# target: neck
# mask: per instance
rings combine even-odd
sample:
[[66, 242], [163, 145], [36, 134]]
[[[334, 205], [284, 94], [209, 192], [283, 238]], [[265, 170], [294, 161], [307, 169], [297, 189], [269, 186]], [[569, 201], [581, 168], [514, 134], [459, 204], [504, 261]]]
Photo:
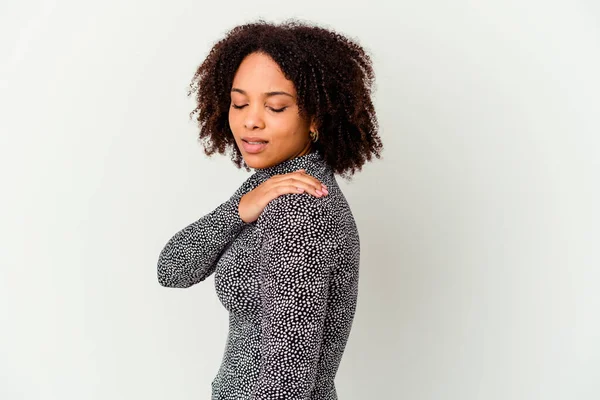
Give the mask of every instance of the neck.
[[307, 144], [305, 146], [301, 151], [300, 153], [295, 156], [296, 157], [304, 156], [305, 155], [310, 153], [314, 150], [312, 142], [312, 140], [309, 140]]

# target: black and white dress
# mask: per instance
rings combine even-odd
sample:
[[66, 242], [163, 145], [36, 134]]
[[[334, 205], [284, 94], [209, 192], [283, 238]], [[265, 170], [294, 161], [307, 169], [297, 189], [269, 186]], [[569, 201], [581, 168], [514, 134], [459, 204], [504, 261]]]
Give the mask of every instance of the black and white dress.
[[[205, 216], [176, 233], [161, 251], [158, 262], [158, 281], [162, 286], [184, 288], [204, 280], [213, 273], [217, 295], [229, 314], [229, 333], [221, 366], [212, 384], [212, 400], [337, 400], [334, 379], [349, 336], [357, 302], [360, 250], [359, 237], [354, 218], [347, 202], [336, 181], [332, 170], [324, 161], [320, 153], [316, 151], [267, 168], [255, 170], [230, 199]], [[241, 197], [272, 176], [292, 172], [303, 168], [327, 186], [329, 194], [320, 198], [304, 193], [282, 195], [269, 202], [256, 222], [248, 224], [240, 219], [237, 208]]]

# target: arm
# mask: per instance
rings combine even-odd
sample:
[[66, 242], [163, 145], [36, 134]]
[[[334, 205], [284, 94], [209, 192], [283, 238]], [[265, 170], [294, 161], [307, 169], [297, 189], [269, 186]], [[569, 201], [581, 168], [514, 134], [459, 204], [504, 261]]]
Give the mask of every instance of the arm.
[[186, 288], [204, 280], [214, 272], [218, 260], [223, 251], [235, 238], [246, 224], [241, 219], [238, 212], [239, 201], [246, 190], [247, 180], [229, 200], [223, 203], [213, 211], [179, 231], [169, 240], [160, 253], [157, 268], [157, 275], [159, 283], [163, 286], [170, 287]]
[[257, 383], [251, 398], [253, 400], [307, 400], [315, 384], [317, 363], [319, 359], [328, 298], [330, 273], [335, 262], [332, 224], [328, 223], [319, 205], [307, 196], [285, 195], [272, 201], [262, 217], [264, 235], [262, 249], [261, 270], [262, 334], [260, 346], [261, 356], [261, 366]]

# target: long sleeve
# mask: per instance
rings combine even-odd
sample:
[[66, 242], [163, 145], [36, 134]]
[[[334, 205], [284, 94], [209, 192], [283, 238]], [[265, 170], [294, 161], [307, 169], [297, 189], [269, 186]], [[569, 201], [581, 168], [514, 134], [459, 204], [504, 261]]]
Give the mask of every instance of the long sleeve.
[[263, 212], [261, 223], [264, 234], [261, 252], [261, 340], [260, 345], [261, 363], [258, 381], [252, 394], [251, 400], [304, 400], [309, 398], [315, 383], [325, 321], [331, 271], [336, 260], [332, 225], [323, 213], [322, 205], [305, 195], [290, 194], [282, 196], [272, 201]]
[[186, 288], [204, 280], [214, 272], [218, 260], [223, 251], [239, 233], [246, 223], [239, 216], [238, 207], [241, 197], [246, 189], [247, 180], [229, 200], [223, 203], [211, 212], [177, 232], [166, 244], [159, 255], [157, 270], [158, 281], [162, 286], [169, 287]]

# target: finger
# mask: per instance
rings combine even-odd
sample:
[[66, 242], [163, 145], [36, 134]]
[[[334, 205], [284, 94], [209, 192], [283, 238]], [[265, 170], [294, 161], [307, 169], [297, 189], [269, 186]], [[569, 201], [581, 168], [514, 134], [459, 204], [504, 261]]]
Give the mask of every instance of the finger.
[[278, 197], [285, 194], [297, 193], [297, 194], [301, 193], [296, 186], [289, 185], [277, 185], [269, 189], [266, 193], [266, 204]]
[[313, 186], [308, 185], [308, 191], [305, 187], [293, 185], [287, 185], [285, 186], [286, 194], [289, 189], [290, 194], [294, 192], [299, 194], [301, 193], [305, 193], [313, 195], [315, 197], [319, 198], [325, 196], [326, 194], [318, 190], [314, 190]]
[[324, 186], [319, 180], [309, 175], [298, 172], [295, 172], [270, 178], [270, 181], [275, 184], [280, 184], [285, 182], [291, 179], [296, 179], [300, 181], [304, 182], [313, 186], [315, 190], [321, 190]]
[[303, 177], [297, 176], [291, 176], [287, 179], [276, 182], [274, 185], [292, 185], [302, 189], [307, 192], [315, 196], [319, 197], [326, 194], [326, 189], [321, 186], [320, 183], [314, 183], [313, 180]]
[[314, 177], [310, 175], [303, 173], [291, 173], [293, 174], [289, 174], [289, 178], [300, 179], [304, 181], [304, 182], [311, 183], [315, 186], [315, 189], [321, 190], [322, 187], [327, 188], [323, 183]]
[[274, 187], [275, 190], [287, 190], [292, 190], [292, 192], [301, 193], [305, 192], [312, 195], [316, 197], [321, 197], [328, 194], [325, 189], [317, 189], [312, 185], [300, 180], [292, 179], [288, 179], [288, 180], [277, 183]]

